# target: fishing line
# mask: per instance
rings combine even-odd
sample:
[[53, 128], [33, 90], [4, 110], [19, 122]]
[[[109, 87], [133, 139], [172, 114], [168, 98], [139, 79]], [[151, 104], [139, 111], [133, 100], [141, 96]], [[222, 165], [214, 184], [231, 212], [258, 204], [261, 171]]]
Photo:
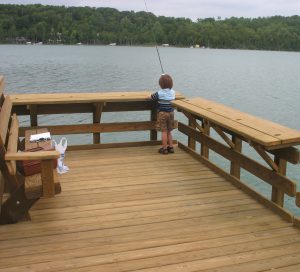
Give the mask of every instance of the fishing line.
[[[162, 72], [163, 75], [164, 73], [164, 71], [160, 55], [158, 48], [155, 34], [153, 28], [151, 28], [153, 37], [155, 44], [155, 46], [157, 54], [161, 68]], [[146, 9], [147, 13], [149, 13], [147, 5], [146, 0], [144, 0], [144, 2]]]

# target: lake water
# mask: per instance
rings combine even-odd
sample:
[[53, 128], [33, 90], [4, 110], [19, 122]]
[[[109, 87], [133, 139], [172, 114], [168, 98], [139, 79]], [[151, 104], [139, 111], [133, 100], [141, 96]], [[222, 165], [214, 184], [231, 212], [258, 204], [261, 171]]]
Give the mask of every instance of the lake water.
[[[284, 52], [233, 50], [225, 50], [178, 48], [159, 48], [165, 72], [171, 74], [174, 79], [174, 89], [181, 92], [187, 97], [195, 97], [199, 96], [210, 99], [263, 118], [300, 130], [300, 52]], [[158, 87], [157, 82], [161, 72], [155, 48], [151, 47], [77, 46], [54, 46], [0, 45], [0, 73], [6, 76], [6, 93], [75, 92], [126, 91], [146, 90], [155, 91]], [[243, 170], [242, 177], [269, 197], [270, 187], [257, 180]], [[288, 176], [293, 179], [300, 180], [300, 171], [298, 166], [288, 166]], [[46, 117], [41, 121], [47, 123], [57, 123], [70, 122], [70, 116], [66, 122], [63, 116], [58, 116], [55, 120]], [[300, 209], [295, 208], [293, 199], [287, 198], [286, 206], [300, 216]], [[212, 156], [221, 166], [228, 169], [228, 164], [217, 156]], [[90, 122], [90, 116], [83, 115], [76, 122]], [[115, 118], [113, 114], [104, 114], [103, 121], [110, 121]], [[115, 134], [104, 135], [104, 142], [112, 138], [120, 140]], [[137, 133], [133, 136], [141, 140], [148, 139], [148, 136]], [[255, 157], [250, 148], [245, 147], [246, 152]], [[300, 182], [298, 181], [298, 192], [300, 189]], [[90, 135], [85, 137], [90, 140]]]

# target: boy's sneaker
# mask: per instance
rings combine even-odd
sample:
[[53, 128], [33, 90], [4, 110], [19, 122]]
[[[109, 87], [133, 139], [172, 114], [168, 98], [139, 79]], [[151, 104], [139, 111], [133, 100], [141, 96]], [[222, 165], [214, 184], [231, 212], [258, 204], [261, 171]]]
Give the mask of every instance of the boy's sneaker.
[[168, 152], [169, 154], [168, 149], [164, 149], [163, 147], [161, 148], [157, 151], [161, 154], [168, 154]]
[[168, 146], [167, 149], [168, 153], [174, 153], [174, 149], [172, 145], [172, 147]]

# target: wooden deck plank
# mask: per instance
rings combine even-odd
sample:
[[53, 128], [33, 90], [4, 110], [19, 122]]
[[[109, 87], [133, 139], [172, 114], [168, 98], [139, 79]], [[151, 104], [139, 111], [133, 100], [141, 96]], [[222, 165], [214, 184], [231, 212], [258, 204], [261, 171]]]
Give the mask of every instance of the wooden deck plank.
[[[203, 249], [202, 242], [194, 243], [188, 243], [171, 246], [161, 247], [135, 251], [128, 251], [114, 254], [114, 262], [112, 262], [112, 258], [110, 254], [106, 254], [100, 255], [94, 250], [93, 254], [86, 257], [82, 257], [82, 252], [80, 251], [81, 258], [76, 253], [70, 252], [71, 257], [62, 259], [58, 258], [50, 263], [40, 262], [40, 260], [35, 260], [36, 264], [19, 264], [19, 268], [33, 269], [35, 271], [48, 271], [72, 269], [89, 267], [92, 264], [97, 265], [99, 269], [103, 269], [103, 271], [135, 271], [141, 269], [144, 271], [195, 271], [194, 268], [200, 262], [207, 267], [217, 267], [223, 264], [227, 264], [247, 261], [253, 259], [260, 259], [275, 254], [279, 256], [292, 252], [295, 245], [295, 252], [300, 252], [300, 246], [297, 247], [291, 240], [300, 236], [296, 234], [286, 237], [279, 237], [267, 239], [262, 239], [245, 243], [237, 243], [233, 245], [219, 243], [218, 247], [207, 248]], [[6, 267], [7, 271], [15, 271], [15, 268]], [[241, 261], [238, 257], [240, 255], [244, 257]], [[158, 266], [160, 270], [151, 267]], [[32, 263], [31, 259], [25, 261]], [[22, 256], [19, 258], [22, 263]], [[143, 269], [148, 266], [150, 269]]]
[[[118, 259], [118, 262], [127, 262], [131, 261], [133, 263], [131, 269], [135, 269], [139, 259], [143, 259], [145, 263], [139, 262], [139, 265], [147, 266], [146, 262], [148, 261], [148, 267], [155, 263], [150, 258], [160, 259], [161, 264], [165, 263], [161, 260], [165, 258], [165, 262], [169, 264], [172, 258], [175, 263], [177, 258], [194, 259], [196, 254], [197, 255], [204, 258], [213, 254], [213, 256], [224, 253], [224, 246], [228, 252], [240, 252], [257, 249], [258, 248], [271, 247], [289, 244], [291, 239], [295, 239], [300, 236], [297, 234], [289, 234], [284, 236], [272, 235], [261, 238], [254, 237], [250, 238], [247, 235], [246, 238], [241, 237], [241, 240], [236, 240], [228, 241], [228, 239], [213, 239], [209, 241], [196, 241], [172, 245], [155, 247], [144, 249], [134, 250], [130, 250], [125, 246], [124, 251], [118, 252], [114, 252], [114, 258]], [[55, 266], [59, 269], [59, 263], [65, 265], [67, 259], [71, 260], [77, 257], [81, 259], [77, 266], [82, 266], [81, 262], [86, 258], [90, 258], [90, 252], [97, 256], [97, 264], [106, 264], [111, 262], [111, 255], [104, 251], [104, 249], [96, 245], [87, 247], [84, 254], [82, 253], [82, 249], [75, 249], [62, 257], [61, 252], [56, 252], [52, 254], [47, 253], [33, 256], [18, 256], [18, 266], [39, 262], [52, 261], [52, 256], [56, 262]], [[5, 267], [5, 262], [9, 268], [11, 261], [7, 257], [4, 264]], [[245, 241], [248, 245], [248, 247], [244, 247]], [[217, 244], [218, 249], [215, 248]], [[36, 269], [37, 265], [33, 268]]]
[[[214, 173], [181, 150], [176, 150], [176, 154], [165, 156], [157, 154], [157, 147], [138, 148], [101, 150], [79, 151], [66, 152], [66, 163], [70, 168], [70, 172], [61, 176], [62, 193], [53, 199], [40, 199], [32, 213], [32, 221], [0, 227], [0, 271], [127, 271], [212, 271], [231, 267], [235, 271], [249, 263], [253, 268], [272, 269], [271, 264], [263, 264], [263, 260], [281, 259], [284, 266], [297, 265], [296, 258], [300, 253], [300, 231], [261, 205], [220, 176]], [[159, 166], [163, 167], [164, 171], [159, 171]]]
[[[255, 236], [250, 231], [248, 234], [246, 228], [239, 234], [233, 236], [226, 236], [218, 235], [214, 238], [208, 239], [202, 239], [198, 240], [191, 236], [177, 237], [175, 232], [170, 233], [166, 231], [165, 236], [160, 239], [153, 240], [151, 235], [142, 237], [138, 235], [138, 238], [133, 241], [129, 241], [128, 239], [123, 239], [127, 237], [122, 235], [121, 239], [117, 239], [119, 236], [111, 236], [111, 239], [105, 241], [99, 237], [92, 239], [88, 239], [88, 244], [85, 238], [65, 243], [65, 241], [54, 243], [49, 243], [49, 245], [46, 249], [43, 244], [35, 244], [35, 246], [27, 249], [22, 247], [17, 247], [7, 248], [1, 253], [2, 258], [14, 258], [20, 256], [32, 255], [37, 253], [44, 254], [52, 252], [58, 253], [61, 251], [71, 250], [78, 251], [83, 247], [88, 247], [92, 248], [96, 247], [101, 242], [102, 247], [97, 249], [99, 254], [104, 254], [121, 252], [125, 252], [131, 250], [145, 249], [150, 248], [164, 246], [180, 245], [185, 243], [196, 244], [200, 241], [202, 242], [202, 248], [206, 248], [214, 244], [233, 244], [263, 239], [267, 239], [297, 234], [298, 232], [293, 228], [287, 227], [289, 228], [279, 228], [268, 230], [260, 230]], [[189, 228], [189, 230], [194, 230], [195, 229]], [[32, 256], [30, 257], [34, 258], [36, 257]]]
[[[33, 245], [32, 250], [38, 245], [43, 246], [47, 245], [43, 250], [48, 250], [48, 245], [61, 244], [66, 245], [70, 243], [76, 242], [88, 244], [89, 243], [100, 243], [101, 245], [108, 244], [136, 242], [150, 240], [155, 237], [163, 240], [172, 237], [177, 241], [194, 240], [194, 232], [200, 228], [203, 232], [202, 234], [198, 233], [198, 238], [206, 239], [227, 236], [232, 236], [244, 233], [253, 233], [253, 226], [256, 226], [256, 232], [287, 228], [286, 224], [283, 222], [270, 223], [269, 220], [275, 217], [265, 213], [263, 218], [253, 219], [257, 213], [256, 209], [235, 214], [235, 218], [242, 219], [237, 223], [232, 221], [232, 214], [225, 214], [217, 220], [220, 224], [216, 225], [212, 223], [217, 221], [211, 216], [190, 218], [164, 222], [159, 222], [146, 225], [129, 226], [112, 228], [104, 231], [97, 227], [88, 231], [80, 233], [80, 237], [77, 232], [62, 232], [57, 234], [44, 236], [42, 241], [39, 236], [31, 235], [23, 236], [20, 238], [17, 237], [12, 244], [11, 239], [3, 240], [0, 245], [1, 250], [12, 248], [19, 250], [28, 250], [27, 244]], [[238, 225], [238, 229], [233, 227]], [[210, 232], [206, 233], [209, 228]]]
[[[285, 267], [275, 268], [277, 269], [266, 270], [264, 271], [283, 272], [299, 272], [300, 270], [300, 264], [296, 264], [294, 265], [290, 265]], [[297, 255], [298, 254], [293, 254], [292, 257], [294, 259], [298, 258], [298, 263], [300, 258], [299, 254]], [[290, 263], [292, 263], [291, 261]]]
[[[271, 271], [275, 272], [279, 271], [282, 272], [286, 272], [299, 271], [300, 265], [300, 252], [284, 255], [273, 258], [264, 259], [248, 262], [235, 265], [231, 265], [216, 269], [221, 272], [246, 272]], [[217, 270], [215, 269], [203, 270], [206, 272], [212, 272]], [[298, 268], [298, 270], [294, 269]]]

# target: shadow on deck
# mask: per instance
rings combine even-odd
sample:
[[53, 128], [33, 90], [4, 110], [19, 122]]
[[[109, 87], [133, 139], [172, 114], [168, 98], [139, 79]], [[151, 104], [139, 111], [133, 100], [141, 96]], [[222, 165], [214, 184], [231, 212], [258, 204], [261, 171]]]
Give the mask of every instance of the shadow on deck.
[[157, 153], [156, 147], [123, 148], [71, 151], [66, 154], [66, 163], [70, 168], [70, 172], [61, 176], [62, 193], [54, 198], [39, 200], [31, 211], [32, 221], [12, 225], [0, 226], [0, 271], [106, 271], [185, 271], [269, 271], [300, 271], [300, 230], [257, 202], [225, 179], [212, 171], [178, 147], [175, 154], [165, 156]]

